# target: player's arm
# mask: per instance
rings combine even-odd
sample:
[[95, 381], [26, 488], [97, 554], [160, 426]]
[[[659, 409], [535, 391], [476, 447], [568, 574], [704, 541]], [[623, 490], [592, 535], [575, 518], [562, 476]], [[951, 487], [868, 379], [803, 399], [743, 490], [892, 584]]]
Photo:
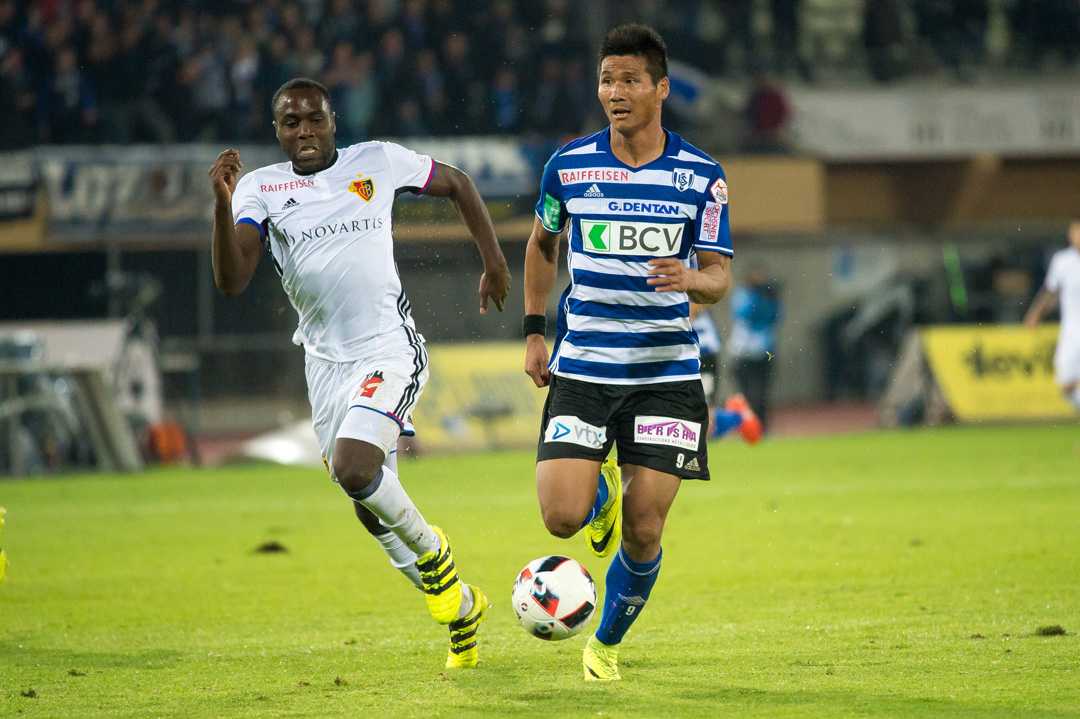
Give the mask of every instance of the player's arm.
[[[557, 264], [560, 233], [549, 232], [537, 216], [526, 248], [525, 271], [525, 315], [545, 315], [548, 302], [557, 278]], [[547, 365], [549, 357], [544, 334], [534, 333], [527, 336], [525, 371], [533, 380], [537, 388], [548, 385], [550, 377]]]
[[686, 292], [691, 301], [698, 304], [713, 304], [726, 296], [731, 289], [730, 256], [719, 252], [705, 251], [697, 251], [698, 270], [688, 268], [677, 258], [658, 258], [648, 262], [650, 278], [646, 281], [658, 292], [666, 292], [677, 291]]
[[1029, 327], [1036, 327], [1047, 313], [1056, 306], [1059, 300], [1059, 294], [1050, 290], [1045, 287], [1041, 287], [1024, 319], [1024, 324]]
[[226, 150], [220, 154], [209, 172], [215, 197], [212, 258], [216, 284], [221, 292], [229, 296], [238, 294], [246, 288], [254, 272], [262, 251], [262, 239], [260, 230], [248, 223], [234, 224], [232, 208], [232, 197], [236, 187], [237, 175], [242, 166], [237, 150]]
[[449, 198], [468, 228], [480, 252], [484, 265], [479, 291], [480, 297], [480, 313], [486, 313], [489, 297], [500, 312], [504, 310], [504, 303], [509, 291], [511, 280], [506, 261], [498, 242], [488, 211], [474, 183], [467, 174], [455, 167], [442, 163], [436, 163], [432, 178], [424, 194], [432, 196]]

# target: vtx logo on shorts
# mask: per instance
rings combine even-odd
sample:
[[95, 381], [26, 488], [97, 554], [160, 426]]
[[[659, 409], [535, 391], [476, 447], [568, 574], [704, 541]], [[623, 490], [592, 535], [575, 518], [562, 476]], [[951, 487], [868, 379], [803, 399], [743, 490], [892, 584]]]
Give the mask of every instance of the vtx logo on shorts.
[[581, 226], [584, 249], [589, 252], [619, 255], [645, 255], [664, 257], [677, 255], [680, 251], [685, 224], [662, 224], [642, 222], [598, 221], [581, 220]]
[[606, 428], [594, 426], [581, 420], [577, 417], [563, 415], [550, 418], [548, 422], [544, 437], [544, 442], [567, 442], [594, 449], [602, 449], [606, 442]]

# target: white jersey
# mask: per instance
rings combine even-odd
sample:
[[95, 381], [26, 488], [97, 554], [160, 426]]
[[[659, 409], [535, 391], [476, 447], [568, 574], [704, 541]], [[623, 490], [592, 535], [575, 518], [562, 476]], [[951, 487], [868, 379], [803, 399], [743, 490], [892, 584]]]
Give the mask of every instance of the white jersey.
[[1080, 346], [1080, 251], [1072, 247], [1056, 252], [1052, 257], [1044, 284], [1045, 288], [1059, 295], [1061, 321], [1059, 335], [1059, 345]]
[[425, 191], [434, 173], [435, 161], [391, 142], [364, 142], [340, 150], [332, 166], [307, 176], [295, 172], [290, 161], [253, 170], [239, 180], [232, 201], [234, 221], [258, 226], [300, 322], [292, 340], [312, 356], [328, 361], [345, 362], [366, 358], [386, 348], [413, 345], [420, 354], [422, 339], [417, 335], [394, 261], [391, 212], [396, 193], [405, 189], [418, 194]]

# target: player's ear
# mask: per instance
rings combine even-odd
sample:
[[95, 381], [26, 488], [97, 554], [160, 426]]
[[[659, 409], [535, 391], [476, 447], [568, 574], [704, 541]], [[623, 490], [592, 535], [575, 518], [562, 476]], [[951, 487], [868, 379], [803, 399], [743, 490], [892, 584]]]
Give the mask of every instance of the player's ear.
[[666, 99], [670, 92], [670, 83], [669, 78], [665, 76], [658, 82], [658, 98], [662, 101]]

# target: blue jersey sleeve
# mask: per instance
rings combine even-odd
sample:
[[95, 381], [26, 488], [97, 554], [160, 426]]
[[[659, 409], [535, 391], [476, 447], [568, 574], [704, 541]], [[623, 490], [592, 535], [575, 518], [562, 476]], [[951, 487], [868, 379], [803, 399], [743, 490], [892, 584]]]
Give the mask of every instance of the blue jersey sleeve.
[[555, 152], [545, 166], [541, 182], [540, 197], [535, 210], [537, 215], [546, 229], [552, 233], [559, 233], [565, 228], [568, 217], [562, 194], [562, 185], [558, 175], [557, 168], [559, 153]]
[[716, 165], [705, 192], [699, 195], [698, 213], [695, 223], [695, 250], [701, 250], [717, 252], [730, 256], [733, 252], [728, 215], [728, 190], [724, 174], [720, 166]]

